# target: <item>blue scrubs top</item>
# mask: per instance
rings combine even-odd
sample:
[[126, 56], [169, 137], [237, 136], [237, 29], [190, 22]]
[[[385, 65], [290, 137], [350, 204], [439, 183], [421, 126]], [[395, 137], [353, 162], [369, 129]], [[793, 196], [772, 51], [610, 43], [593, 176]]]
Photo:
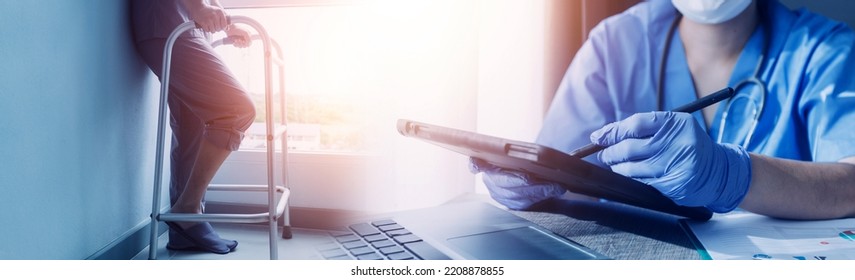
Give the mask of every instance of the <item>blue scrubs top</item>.
[[[764, 108], [753, 136], [746, 149], [751, 152], [781, 158], [821, 162], [832, 162], [855, 155], [855, 55], [853, 49], [855, 34], [847, 25], [804, 10], [792, 11], [776, 1], [757, 0], [764, 24], [758, 25], [739, 57], [729, 82], [730, 87], [752, 76], [765, 45], [766, 58], [758, 76], [768, 91]], [[589, 38], [579, 50], [564, 77], [544, 121], [537, 143], [567, 152], [590, 143], [589, 134], [608, 123], [624, 119], [635, 113], [657, 110], [656, 88], [662, 52], [668, 30], [677, 13], [669, 0], [643, 2], [618, 15], [606, 19], [592, 30]], [[675, 31], [666, 63], [664, 101], [666, 111], [698, 99], [679, 34]], [[713, 140], [717, 139], [719, 121], [726, 106], [722, 102], [708, 131]], [[729, 122], [725, 127], [725, 135], [741, 128], [739, 123]], [[585, 159], [600, 165], [595, 155]], [[694, 114], [703, 126], [701, 112]]]

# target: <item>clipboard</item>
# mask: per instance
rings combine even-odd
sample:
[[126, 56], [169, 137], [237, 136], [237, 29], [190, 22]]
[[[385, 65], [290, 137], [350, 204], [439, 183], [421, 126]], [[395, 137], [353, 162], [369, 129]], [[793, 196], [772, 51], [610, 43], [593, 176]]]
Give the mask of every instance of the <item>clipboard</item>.
[[694, 207], [680, 206], [651, 186], [587, 162], [579, 158], [548, 147], [528, 142], [518, 141], [404, 119], [397, 121], [397, 131], [404, 136], [421, 140], [473, 158], [479, 159], [502, 168], [528, 173], [542, 180], [558, 183], [570, 192], [586, 195], [697, 220], [706, 221], [712, 217], [712, 212], [704, 207]]

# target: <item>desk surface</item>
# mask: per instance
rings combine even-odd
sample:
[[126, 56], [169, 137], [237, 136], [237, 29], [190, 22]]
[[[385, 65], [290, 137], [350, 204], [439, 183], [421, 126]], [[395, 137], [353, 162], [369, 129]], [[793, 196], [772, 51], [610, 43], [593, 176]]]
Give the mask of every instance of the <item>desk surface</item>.
[[510, 211], [513, 213], [614, 259], [634, 260], [647, 259], [700, 259], [700, 255], [693, 245], [690, 238], [679, 224], [680, 217], [640, 208], [612, 202], [582, 201], [562, 199], [556, 199], [542, 203], [529, 211]]

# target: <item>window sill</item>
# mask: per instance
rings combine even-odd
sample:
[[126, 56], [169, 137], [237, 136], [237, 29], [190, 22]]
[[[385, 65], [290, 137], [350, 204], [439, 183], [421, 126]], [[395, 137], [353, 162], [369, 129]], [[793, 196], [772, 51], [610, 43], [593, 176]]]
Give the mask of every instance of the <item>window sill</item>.
[[[364, 210], [358, 190], [369, 187], [367, 171], [376, 157], [365, 153], [305, 152], [291, 151], [288, 155], [288, 185], [292, 190], [290, 206], [346, 210]], [[233, 153], [224, 163], [211, 183], [217, 184], [267, 184], [266, 154], [265, 150], [241, 150]], [[217, 203], [256, 205], [265, 205], [267, 200], [265, 193], [222, 192], [210, 191], [205, 200]], [[281, 153], [277, 152], [275, 156], [274, 177], [278, 185], [281, 180]]]

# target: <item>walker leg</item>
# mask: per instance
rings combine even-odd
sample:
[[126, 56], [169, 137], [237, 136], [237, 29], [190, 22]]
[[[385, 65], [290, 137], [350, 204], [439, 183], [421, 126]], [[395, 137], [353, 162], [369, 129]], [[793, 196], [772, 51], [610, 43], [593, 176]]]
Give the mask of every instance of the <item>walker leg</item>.
[[291, 226], [286, 225], [281, 227], [281, 237], [284, 239], [290, 239], [293, 237], [292, 233]]

